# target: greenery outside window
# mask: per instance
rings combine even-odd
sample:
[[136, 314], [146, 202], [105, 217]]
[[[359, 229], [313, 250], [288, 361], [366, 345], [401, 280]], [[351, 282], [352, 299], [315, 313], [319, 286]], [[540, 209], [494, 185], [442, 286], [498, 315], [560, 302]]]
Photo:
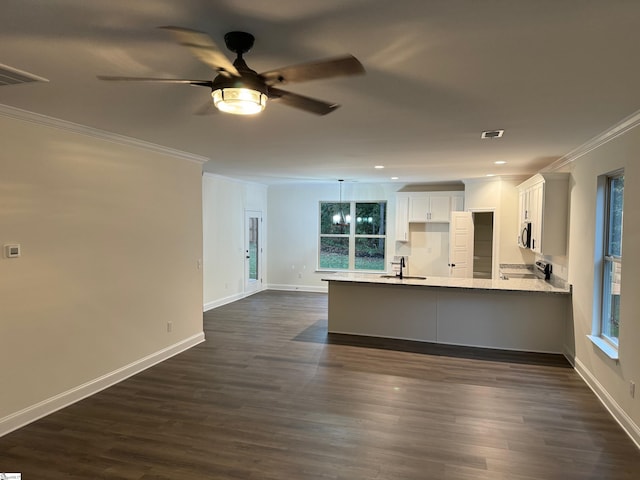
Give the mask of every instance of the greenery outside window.
[[619, 339], [620, 305], [620, 291], [622, 271], [622, 242], [624, 174], [620, 173], [607, 177], [605, 234], [603, 263], [601, 336], [606, 340], [617, 346]]
[[376, 202], [320, 202], [319, 269], [324, 270], [381, 271], [385, 271], [386, 233], [386, 201]]

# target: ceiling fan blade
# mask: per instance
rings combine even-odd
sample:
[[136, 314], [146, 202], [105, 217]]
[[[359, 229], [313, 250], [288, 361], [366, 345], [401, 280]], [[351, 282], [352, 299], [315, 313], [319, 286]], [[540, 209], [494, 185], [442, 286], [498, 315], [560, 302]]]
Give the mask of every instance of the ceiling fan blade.
[[173, 26], [162, 26], [161, 29], [168, 30], [176, 39], [182, 45], [188, 47], [195, 56], [204, 63], [213, 69], [221, 73], [239, 77], [240, 75], [238, 71], [231, 61], [220, 50], [213, 40], [205, 33], [194, 30]]
[[315, 99], [297, 94], [287, 91], [275, 88], [269, 88], [269, 99], [275, 101], [282, 103], [288, 106], [296, 108], [319, 115], [325, 115], [332, 112], [337, 109], [339, 105]]
[[342, 57], [289, 66], [265, 72], [260, 74], [267, 84], [272, 85], [280, 83], [303, 82], [318, 79], [350, 75], [364, 74], [365, 70], [361, 63], [352, 55], [347, 55]]
[[173, 79], [149, 77], [139, 77], [117, 76], [98, 75], [97, 78], [101, 80], [110, 81], [126, 81], [143, 82], [154, 83], [177, 84], [189, 84], [195, 86], [199, 86], [212, 87], [213, 83], [214, 82], [207, 80], [179, 79]]

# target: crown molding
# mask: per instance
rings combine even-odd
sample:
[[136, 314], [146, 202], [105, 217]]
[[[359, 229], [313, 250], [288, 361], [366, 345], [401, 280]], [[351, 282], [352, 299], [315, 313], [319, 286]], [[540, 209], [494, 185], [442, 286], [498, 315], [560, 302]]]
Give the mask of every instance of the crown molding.
[[565, 155], [544, 168], [539, 172], [552, 172], [560, 169], [570, 164], [579, 158], [612, 140], [626, 133], [639, 125], [640, 125], [640, 109], [613, 126]]
[[268, 187], [269, 185], [263, 183], [230, 177], [214, 173], [204, 171], [202, 174], [203, 177], [208, 177], [213, 179], [217, 179], [245, 185], [249, 185], [261, 187]]
[[531, 175], [501, 175], [497, 174], [493, 176], [486, 176], [461, 179], [464, 184], [481, 183], [504, 181], [515, 182], [523, 181]]
[[26, 121], [32, 123], [83, 135], [114, 143], [121, 145], [130, 146], [201, 164], [206, 163], [209, 159], [206, 157], [178, 150], [130, 137], [82, 125], [13, 107], [6, 105], [0, 104], [0, 116]]

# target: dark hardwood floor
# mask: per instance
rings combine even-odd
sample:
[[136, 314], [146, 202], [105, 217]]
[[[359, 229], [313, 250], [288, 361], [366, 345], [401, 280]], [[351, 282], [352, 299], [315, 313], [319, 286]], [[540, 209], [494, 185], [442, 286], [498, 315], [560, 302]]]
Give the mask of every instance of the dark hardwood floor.
[[98, 394], [0, 438], [0, 471], [23, 473], [22, 479], [262, 479], [266, 480], [339, 479], [408, 479], [505, 480], [640, 479], [640, 452], [565, 360], [555, 357], [418, 345], [408, 342], [391, 343], [326, 335], [327, 297], [323, 294], [264, 292], [205, 314], [206, 342]]

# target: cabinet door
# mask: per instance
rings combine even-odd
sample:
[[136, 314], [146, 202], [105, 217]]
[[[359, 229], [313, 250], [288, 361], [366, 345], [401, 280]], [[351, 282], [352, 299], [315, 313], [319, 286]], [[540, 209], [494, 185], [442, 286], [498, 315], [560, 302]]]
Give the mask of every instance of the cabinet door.
[[544, 183], [540, 183], [533, 186], [529, 189], [529, 204], [531, 227], [532, 232], [531, 239], [531, 249], [537, 253], [541, 253], [542, 243], [543, 201], [544, 203]]
[[428, 218], [429, 208], [429, 196], [426, 194], [420, 194], [412, 193], [409, 197], [409, 222], [426, 222]]
[[427, 222], [450, 222], [451, 205], [451, 195], [439, 195], [435, 194], [430, 196], [429, 207], [429, 211], [427, 215]]
[[406, 242], [409, 241], [409, 227], [408, 223], [409, 209], [409, 197], [405, 194], [396, 194], [396, 241]]
[[519, 218], [518, 216], [519, 224], [519, 228], [527, 219], [527, 190], [519, 190]]

